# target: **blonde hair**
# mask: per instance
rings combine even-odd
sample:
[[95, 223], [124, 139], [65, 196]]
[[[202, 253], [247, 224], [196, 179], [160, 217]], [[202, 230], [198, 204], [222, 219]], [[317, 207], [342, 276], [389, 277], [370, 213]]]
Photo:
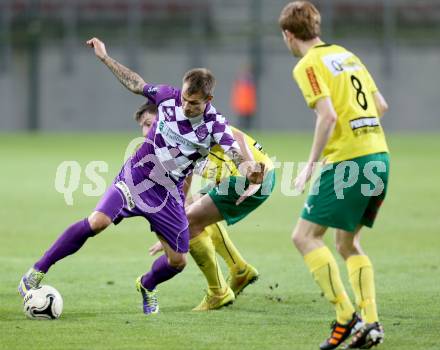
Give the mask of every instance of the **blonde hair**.
[[319, 12], [313, 4], [307, 1], [295, 1], [286, 5], [281, 12], [279, 19], [279, 24], [282, 31], [287, 30], [293, 34], [298, 40], [307, 41], [315, 38], [320, 35], [320, 31], [321, 17]]

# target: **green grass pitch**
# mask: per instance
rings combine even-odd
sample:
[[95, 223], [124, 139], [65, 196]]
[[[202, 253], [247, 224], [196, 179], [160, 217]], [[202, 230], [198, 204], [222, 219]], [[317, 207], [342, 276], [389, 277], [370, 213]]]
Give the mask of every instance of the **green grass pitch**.
[[[86, 197], [82, 191], [82, 185], [90, 182], [83, 174], [87, 163], [95, 159], [108, 162], [109, 170], [105, 177], [108, 184], [121, 166], [126, 145], [136, 134], [4, 135], [0, 135], [0, 277], [0, 349], [297, 349], [301, 350], [318, 349], [319, 344], [329, 333], [329, 323], [334, 317], [333, 310], [320, 295], [300, 256], [290, 243], [290, 234], [306, 197], [285, 197], [280, 192], [280, 177], [273, 197], [243, 222], [229, 228], [231, 236], [247, 260], [255, 265], [261, 273], [261, 279], [245, 291], [231, 307], [208, 313], [195, 313], [190, 311], [203, 297], [204, 280], [191, 258], [186, 271], [158, 288], [161, 314], [149, 318], [142, 314], [139, 295], [134, 288], [135, 277], [149, 269], [154, 258], [148, 256], [147, 248], [156, 241], [146, 222], [139, 218], [127, 220], [88, 241], [81, 251], [53, 266], [44, 282], [57, 288], [64, 297], [64, 313], [59, 321], [32, 321], [25, 319], [16, 289], [20, 277], [68, 225], [88, 215], [99, 197]], [[439, 164], [440, 136], [435, 134], [405, 135], [392, 135], [388, 138], [392, 154], [390, 189], [374, 230], [364, 230], [363, 245], [375, 265], [378, 305], [386, 336], [382, 349], [439, 349], [438, 334], [440, 327], [440, 257]], [[312, 135], [263, 134], [256, 137], [271, 155], [276, 155], [278, 160], [305, 160], [310, 146]], [[67, 207], [61, 194], [54, 190], [55, 170], [63, 160], [77, 160], [82, 168], [80, 187], [73, 195], [75, 205]], [[345, 266], [338, 257], [342, 275], [347, 283]], [[329, 232], [327, 240], [333, 250], [333, 235]]]

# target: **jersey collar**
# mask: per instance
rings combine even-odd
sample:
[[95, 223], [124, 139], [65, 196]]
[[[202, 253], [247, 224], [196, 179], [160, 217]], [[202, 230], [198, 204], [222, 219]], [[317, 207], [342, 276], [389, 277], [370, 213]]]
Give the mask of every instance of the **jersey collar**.
[[319, 42], [321, 43], [318, 43], [312, 47], [312, 49], [316, 48], [320, 48], [332, 46], [332, 44], [328, 44], [324, 42]]

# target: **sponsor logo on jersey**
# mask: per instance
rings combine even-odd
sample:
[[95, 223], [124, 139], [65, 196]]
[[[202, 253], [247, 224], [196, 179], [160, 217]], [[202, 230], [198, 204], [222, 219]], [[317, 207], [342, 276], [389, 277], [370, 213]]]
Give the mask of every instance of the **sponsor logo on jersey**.
[[306, 69], [306, 73], [314, 94], [316, 96], [321, 94], [321, 89], [317, 80], [313, 67], [309, 67], [307, 68]]
[[380, 125], [379, 121], [377, 117], [362, 117], [360, 118], [354, 119], [350, 121], [350, 125], [352, 129], [353, 130], [354, 130], [367, 127], [377, 127]]
[[326, 66], [334, 76], [337, 76], [345, 71], [348, 72], [353, 72], [362, 69], [362, 66], [355, 61], [354, 56], [351, 52], [344, 52], [340, 53], [336, 53], [327, 55], [322, 57], [322, 60]]
[[166, 138], [173, 141], [178, 143], [189, 147], [198, 148], [199, 145], [187, 139], [173, 130], [163, 121], [159, 121], [159, 129], [162, 135]]
[[152, 86], [147, 89], [147, 94], [152, 95], [156, 95], [158, 91], [158, 88], [156, 86]]
[[207, 136], [209, 132], [206, 126], [206, 125], [202, 124], [204, 125], [199, 126], [195, 131], [195, 133], [199, 141], [200, 141], [204, 140]]
[[121, 181], [120, 181], [116, 183], [115, 186], [120, 189], [122, 193], [126, 200], [128, 208], [131, 210], [135, 208], [135, 203], [132, 195], [129, 188], [125, 182]]

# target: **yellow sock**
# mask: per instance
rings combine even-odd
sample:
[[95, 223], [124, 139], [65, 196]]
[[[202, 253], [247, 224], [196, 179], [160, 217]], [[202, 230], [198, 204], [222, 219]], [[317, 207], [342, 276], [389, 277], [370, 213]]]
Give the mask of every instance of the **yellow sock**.
[[204, 275], [207, 281], [209, 289], [214, 293], [220, 294], [225, 290], [227, 286], [224, 278], [217, 261], [215, 249], [210, 236], [205, 229], [200, 235], [190, 240], [190, 253], [193, 258]]
[[227, 265], [231, 273], [237, 273], [240, 271], [244, 270], [247, 264], [243, 258], [240, 253], [231, 240], [224, 226], [220, 223], [216, 223], [204, 228], [211, 234], [212, 241], [218, 254], [223, 258]]
[[346, 262], [348, 270], [350, 282], [356, 298], [356, 303], [361, 311], [363, 320], [367, 323], [378, 322], [377, 308], [375, 298], [375, 288], [373, 267], [369, 258], [365, 255], [355, 255], [348, 258]]
[[330, 250], [326, 247], [322, 247], [312, 251], [304, 256], [305, 262], [319, 286], [324, 294], [325, 298], [335, 306], [337, 323], [345, 324], [350, 321], [355, 310], [351, 302], [348, 297], [341, 280], [339, 270], [335, 260]]

